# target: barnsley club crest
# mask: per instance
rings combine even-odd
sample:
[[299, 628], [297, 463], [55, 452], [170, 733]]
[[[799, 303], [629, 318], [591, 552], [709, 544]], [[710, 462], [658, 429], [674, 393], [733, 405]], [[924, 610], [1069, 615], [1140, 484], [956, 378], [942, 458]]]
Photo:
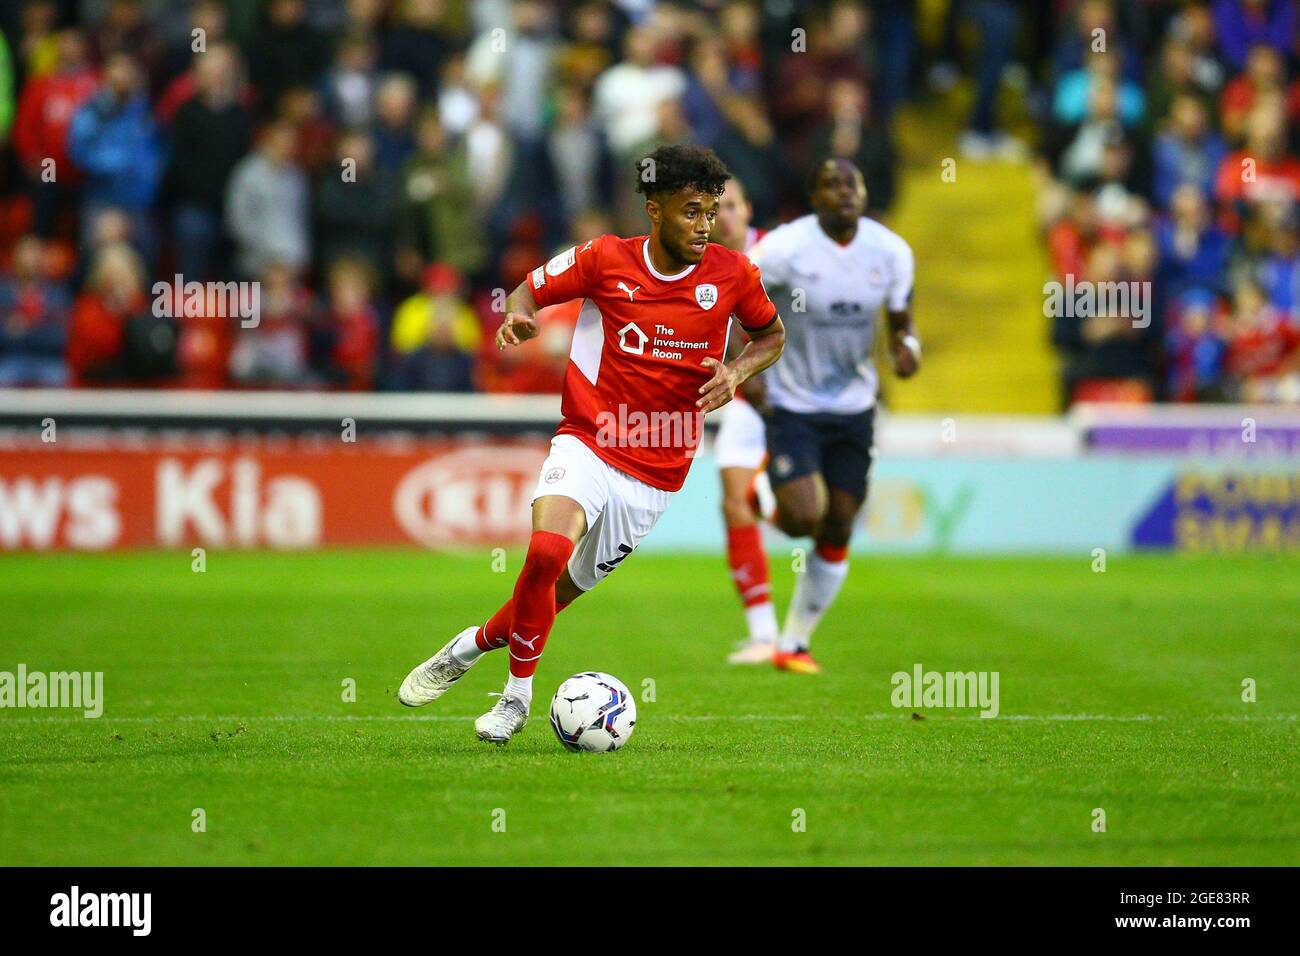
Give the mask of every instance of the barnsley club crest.
[[715, 285], [711, 284], [700, 284], [695, 287], [695, 295], [697, 302], [702, 308], [707, 310], [712, 308], [716, 304], [717, 298], [717, 290]]

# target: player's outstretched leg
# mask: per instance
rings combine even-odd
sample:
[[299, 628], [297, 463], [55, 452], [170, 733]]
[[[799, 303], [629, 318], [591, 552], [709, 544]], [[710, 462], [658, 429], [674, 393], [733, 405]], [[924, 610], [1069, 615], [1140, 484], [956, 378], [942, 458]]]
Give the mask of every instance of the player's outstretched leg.
[[761, 530], [749, 496], [757, 470], [741, 468], [725, 468], [721, 470], [724, 495], [723, 509], [727, 532], [727, 554], [733, 582], [742, 603], [749, 633], [747, 637], [727, 659], [733, 664], [766, 663], [772, 659], [778, 629], [775, 611], [771, 598], [771, 587], [767, 557], [763, 547]]
[[[508, 600], [484, 625], [464, 629], [433, 656], [412, 670], [403, 682], [398, 693], [399, 702], [412, 707], [423, 706], [439, 697], [487, 652], [507, 647], [509, 640], [510, 627], [513, 616], [513, 598]], [[568, 607], [567, 602], [556, 600], [556, 615]]]
[[476, 721], [475, 730], [479, 739], [504, 744], [527, 723], [531, 702], [533, 677], [556, 616], [556, 582], [565, 569], [575, 543], [566, 535], [548, 531], [534, 531], [523, 568], [517, 580], [513, 597], [513, 616], [509, 634], [510, 673], [505, 689], [494, 707]]
[[402, 704], [412, 707], [422, 706], [436, 700], [467, 672], [477, 658], [465, 661], [456, 655], [456, 648], [467, 639], [472, 642], [480, 628], [470, 627], [459, 633], [430, 658], [411, 670], [403, 681], [398, 692], [398, 699]]
[[798, 578], [774, 661], [779, 669], [801, 673], [819, 673], [821, 667], [811, 658], [810, 647], [812, 635], [820, 621], [835, 600], [848, 574], [848, 544], [863, 497], [839, 489], [830, 489], [826, 511], [815, 537], [815, 548], [809, 556], [806, 569]]

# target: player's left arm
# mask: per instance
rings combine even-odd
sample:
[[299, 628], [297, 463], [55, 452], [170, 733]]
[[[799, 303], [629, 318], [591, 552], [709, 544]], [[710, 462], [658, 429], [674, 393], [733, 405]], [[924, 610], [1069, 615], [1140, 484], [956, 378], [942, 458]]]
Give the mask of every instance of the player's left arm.
[[913, 255], [909, 246], [899, 238], [895, 254], [893, 281], [887, 295], [886, 303], [891, 361], [895, 374], [900, 378], [909, 378], [919, 370], [921, 355], [921, 344], [912, 316], [912, 298], [915, 268]]
[[760, 329], [746, 330], [750, 340], [738, 356], [727, 364], [711, 357], [704, 358], [701, 364], [713, 370], [713, 375], [699, 390], [701, 396], [697, 401], [697, 407], [706, 414], [730, 402], [739, 386], [750, 378], [772, 365], [779, 358], [784, 347], [785, 337], [784, 327], [779, 317], [773, 317], [770, 323]]
[[701, 364], [712, 371], [712, 377], [699, 389], [700, 397], [695, 404], [705, 414], [730, 403], [739, 386], [777, 361], [784, 347], [785, 333], [783, 324], [763, 285], [758, 265], [750, 258], [741, 255], [737, 264], [738, 270], [739, 292], [732, 310], [734, 320], [748, 336], [749, 341], [736, 357], [725, 363], [710, 356], [703, 359]]

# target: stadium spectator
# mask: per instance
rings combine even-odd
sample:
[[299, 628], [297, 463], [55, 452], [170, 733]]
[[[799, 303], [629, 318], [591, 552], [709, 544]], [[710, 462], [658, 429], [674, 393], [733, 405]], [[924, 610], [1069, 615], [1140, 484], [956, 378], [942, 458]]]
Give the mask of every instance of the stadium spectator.
[[682, 110], [696, 141], [714, 148], [736, 177], [747, 183], [756, 198], [755, 207], [759, 216], [766, 218], [776, 214], [775, 190], [776, 166], [775, 132], [761, 101], [752, 91], [736, 84], [737, 78], [743, 85], [750, 82], [746, 75], [733, 70], [727, 60], [728, 48], [721, 37], [704, 36], [695, 39], [687, 85], [681, 101]]
[[134, 239], [132, 220], [124, 211], [113, 207], [107, 207], [99, 211], [86, 225], [89, 232], [87, 243], [77, 261], [78, 267], [73, 276], [73, 286], [78, 289], [84, 286], [92, 264], [98, 257], [99, 252], [112, 245], [123, 244], [132, 246], [139, 254], [141, 251]]
[[660, 103], [682, 96], [686, 85], [685, 76], [678, 67], [657, 62], [658, 37], [649, 27], [639, 25], [629, 28], [623, 39], [624, 59], [608, 68], [595, 82], [592, 114], [602, 126], [608, 143], [620, 161], [632, 160], [634, 151], [660, 134]]
[[295, 130], [289, 123], [281, 121], [270, 125], [263, 131], [256, 150], [242, 159], [232, 172], [225, 198], [226, 227], [236, 244], [236, 267], [245, 277], [256, 277], [272, 263], [282, 263], [296, 270], [304, 270], [310, 264], [310, 201], [307, 179], [294, 160]]
[[58, 32], [56, 40], [57, 55], [53, 69], [29, 79], [19, 101], [13, 139], [16, 152], [30, 183], [35, 201], [35, 229], [40, 236], [49, 237], [54, 234], [56, 216], [75, 201], [82, 179], [80, 171], [70, 161], [68, 150], [69, 129], [76, 111], [96, 92], [98, 81], [90, 64], [84, 36], [77, 30], [69, 28]]
[[1280, 103], [1275, 99], [1259, 103], [1252, 111], [1246, 125], [1245, 147], [1226, 155], [1216, 174], [1215, 187], [1216, 198], [1242, 216], [1248, 215], [1250, 204], [1269, 200], [1300, 202], [1300, 160], [1286, 152], [1285, 115]]
[[[1169, 36], [1162, 49], [1158, 68], [1153, 70], [1154, 76], [1147, 82], [1148, 120], [1153, 121], [1169, 116], [1174, 99], [1184, 95], [1193, 97], [1201, 103], [1210, 119], [1217, 118], [1218, 97], [1223, 81], [1222, 67], [1216, 59], [1197, 50], [1184, 33]], [[1192, 7], [1174, 22], [1190, 22], [1190, 13], [1197, 8]]]
[[968, 9], [980, 37], [980, 56], [976, 79], [977, 87], [975, 103], [968, 124], [968, 128], [961, 138], [960, 145], [963, 156], [978, 160], [993, 155], [1015, 158], [1021, 157], [1024, 146], [1002, 129], [997, 112], [997, 98], [1001, 85], [1003, 73], [1010, 61], [1019, 15], [1016, 4], [1007, 0], [971, 0]]
[[1118, 89], [1114, 80], [1107, 77], [1098, 80], [1091, 88], [1087, 112], [1080, 123], [1074, 126], [1060, 158], [1060, 170], [1063, 177], [1076, 184], [1087, 185], [1101, 176], [1107, 149], [1122, 147], [1126, 140], [1126, 133], [1118, 111]]
[[436, 103], [436, 108], [444, 129], [449, 137], [462, 138], [481, 113], [480, 93], [471, 86], [466, 77], [466, 63], [463, 53], [447, 57], [444, 67]]
[[162, 60], [162, 44], [153, 25], [146, 16], [141, 0], [108, 0], [106, 14], [93, 34], [96, 61], [106, 64], [118, 55], [129, 55], [140, 69], [147, 90], [151, 92], [150, 81], [158, 75]]
[[334, 61], [322, 80], [321, 93], [325, 113], [336, 126], [358, 128], [368, 126], [374, 118], [375, 98], [379, 83], [376, 45], [370, 36], [362, 34], [350, 34], [341, 40], [335, 53]]
[[1167, 392], [1170, 400], [1182, 402], [1210, 402], [1225, 401], [1224, 373], [1227, 344], [1224, 338], [1224, 319], [1216, 296], [1202, 289], [1192, 289], [1177, 298], [1170, 309], [1170, 321], [1166, 344], [1169, 363]]
[[120, 52], [112, 54], [104, 65], [102, 88], [74, 113], [68, 137], [70, 159], [86, 173], [81, 212], [84, 223], [93, 219], [97, 211], [109, 206], [124, 210], [132, 219], [134, 236], [150, 262], [155, 250], [155, 230], [151, 213], [164, 170], [163, 144], [152, 116], [143, 73], [132, 55]]
[[260, 26], [247, 57], [253, 82], [259, 93], [259, 99], [265, 110], [273, 109], [287, 90], [296, 86], [310, 85], [319, 78], [329, 59], [328, 41], [308, 23], [306, 0], [269, 0], [265, 7], [265, 23]]
[[173, 204], [171, 223], [176, 246], [177, 268], [187, 279], [205, 281], [212, 277], [219, 245], [222, 240], [222, 211], [228, 182], [237, 164], [247, 151], [252, 131], [252, 113], [243, 101], [237, 51], [229, 45], [215, 45], [197, 59], [194, 71], [194, 96], [180, 107], [175, 117], [168, 174], [169, 193]]
[[86, 289], [76, 299], [67, 345], [67, 360], [71, 384], [98, 387], [148, 384], [174, 373], [175, 333], [166, 322], [152, 316], [144, 287], [144, 265], [136, 251], [124, 243], [115, 243], [100, 249], [92, 263]]
[[391, 74], [382, 79], [376, 93], [375, 122], [372, 129], [375, 148], [375, 160], [377, 168], [387, 174], [398, 172], [415, 150], [414, 118], [416, 105], [417, 87], [411, 78], [403, 74]]
[[468, 392], [474, 389], [474, 364], [483, 336], [478, 318], [462, 297], [462, 278], [455, 268], [436, 262], [425, 270], [422, 289], [398, 305], [393, 319], [390, 338], [392, 361], [389, 384], [394, 389], [408, 391]]
[[238, 387], [288, 390], [308, 387], [315, 383], [311, 373], [309, 329], [313, 305], [310, 293], [299, 284], [294, 266], [272, 262], [260, 276], [260, 320], [254, 327], [238, 329], [230, 352], [228, 368], [231, 382]]
[[1223, 129], [1228, 138], [1234, 141], [1240, 140], [1246, 131], [1246, 124], [1253, 107], [1263, 99], [1277, 97], [1284, 101], [1289, 124], [1300, 122], [1300, 81], [1287, 84], [1285, 59], [1279, 52], [1271, 47], [1260, 45], [1250, 51], [1245, 72], [1231, 80], [1221, 95], [1220, 112]]
[[601, 196], [608, 194], [613, 176], [612, 159], [602, 134], [592, 119], [586, 92], [577, 83], [569, 83], [560, 87], [556, 95], [556, 115], [548, 140], [549, 160], [556, 173], [556, 188], [560, 205], [566, 220], [571, 221], [584, 210], [597, 204]]
[[314, 178], [326, 167], [333, 165], [336, 134], [336, 130], [322, 111], [320, 95], [309, 86], [297, 86], [283, 92], [277, 111], [277, 118], [288, 124], [293, 133], [294, 141], [291, 153], [305, 173]]
[[378, 363], [379, 321], [373, 301], [374, 275], [367, 261], [359, 258], [340, 257], [331, 263], [327, 277], [325, 302], [311, 328], [311, 341], [313, 366], [325, 387], [346, 391], [368, 391], [374, 388]]
[[319, 174], [314, 190], [315, 204], [314, 215], [318, 266], [328, 271], [337, 259], [348, 256], [363, 258], [384, 289], [394, 269], [393, 235], [399, 210], [399, 189], [395, 176], [376, 167], [374, 141], [364, 129], [346, 131], [338, 140], [335, 164]]
[[380, 60], [383, 69], [410, 74], [416, 78], [422, 99], [436, 94], [439, 75], [450, 46], [444, 22], [447, 12], [444, 0], [397, 0], [391, 28], [385, 31], [381, 47]]
[[845, 79], [866, 87], [870, 77], [865, 38], [868, 24], [863, 11], [857, 4], [840, 2], [820, 16], [814, 16], [800, 40], [806, 43], [806, 49], [785, 49], [774, 66], [770, 110], [776, 126], [781, 132], [780, 145], [786, 169], [803, 170], [811, 158], [808, 141], [814, 130], [825, 119], [824, 90], [835, 79]]
[[526, 150], [534, 150], [544, 138], [548, 95], [551, 83], [557, 46], [547, 5], [535, 0], [517, 0], [510, 7], [506, 26], [481, 34], [467, 52], [467, 69], [471, 81], [480, 86], [493, 86], [501, 91], [501, 119], [508, 133]]
[[573, 11], [569, 25], [570, 39], [556, 55], [557, 76], [560, 85], [574, 84], [589, 94], [598, 76], [612, 65], [617, 48], [614, 31], [614, 19], [612, 8], [606, 3], [590, 1], [578, 4]]
[[1142, 120], [1145, 109], [1145, 99], [1141, 85], [1121, 74], [1121, 60], [1117, 54], [1101, 54], [1088, 57], [1083, 64], [1061, 78], [1056, 88], [1053, 103], [1053, 114], [1057, 121], [1067, 126], [1076, 126], [1095, 113], [1095, 93], [1099, 86], [1106, 85], [1108, 94], [1114, 101], [1110, 113], [1126, 127], [1135, 127]]
[[1227, 150], [1223, 138], [1210, 127], [1203, 102], [1190, 93], [1183, 93], [1174, 98], [1165, 128], [1157, 136], [1153, 145], [1153, 197], [1157, 205], [1163, 207], [1169, 205], [1177, 188], [1183, 183], [1191, 183], [1207, 196], [1211, 195], [1215, 176]]
[[67, 384], [68, 374], [64, 355], [72, 299], [64, 286], [47, 278], [44, 245], [40, 238], [30, 234], [15, 243], [11, 267], [0, 274], [0, 388], [28, 386], [57, 387]]
[[443, 261], [464, 274], [473, 274], [483, 265], [484, 251], [481, 237], [475, 225], [473, 194], [467, 160], [462, 144], [449, 145], [437, 111], [431, 108], [418, 119], [416, 134], [417, 150], [401, 171], [401, 201], [397, 234], [399, 272], [402, 278], [413, 284], [418, 281], [424, 262]]
[[227, 370], [232, 336], [239, 320], [232, 312], [223, 292], [219, 295], [209, 286], [202, 296], [194, 296], [187, 288], [192, 280], [182, 276], [181, 281], [160, 281], [151, 288], [156, 304], [169, 296], [177, 341], [175, 350], [176, 378], [168, 385], [185, 389], [218, 389], [229, 385]]
[[1157, 331], [1151, 323], [1144, 328], [1132, 305], [1139, 293], [1133, 285], [1145, 279], [1145, 264], [1139, 255], [1125, 255], [1126, 251], [1119, 243], [1106, 242], [1096, 245], [1088, 254], [1083, 275], [1076, 278], [1093, 283], [1095, 289], [1105, 289], [1107, 284], [1130, 283], [1129, 309], [1113, 309], [1099, 303], [1096, 310], [1066, 309], [1056, 316], [1052, 340], [1064, 351], [1063, 383], [1066, 403], [1083, 398], [1106, 398], [1120, 396], [1131, 399], [1149, 399], [1154, 392], [1151, 340]]
[[42, 76], [55, 69], [59, 58], [58, 40], [56, 33], [59, 16], [59, 10], [54, 0], [29, 0], [23, 6], [21, 13], [20, 40], [16, 45], [16, 73], [24, 75], [29, 79]]
[[1175, 190], [1167, 213], [1155, 225], [1158, 256], [1157, 278], [1163, 294], [1174, 297], [1194, 287], [1214, 289], [1222, 285], [1232, 251], [1231, 239], [1212, 221], [1210, 208], [1203, 194], [1195, 184], [1185, 183]]
[[1239, 281], [1235, 294], [1230, 328], [1227, 367], [1235, 381], [1236, 399], [1251, 402], [1300, 402], [1300, 328], [1291, 324], [1269, 303], [1264, 291], [1253, 279], [1246, 277]]
[[1255, 268], [1255, 278], [1267, 296], [1271, 305], [1292, 325], [1300, 329], [1300, 205], [1292, 204], [1285, 207], [1278, 207], [1280, 211], [1270, 228], [1267, 244]]
[[[199, 80], [198, 72], [207, 52], [223, 45], [227, 39], [227, 15], [224, 5], [216, 0], [198, 0], [190, 10], [189, 30], [179, 35], [165, 52], [163, 66], [165, 85], [156, 107], [156, 117], [161, 124], [170, 126], [181, 106], [195, 95]], [[236, 50], [227, 48], [226, 55], [230, 56]]]
[[867, 214], [880, 218], [892, 207], [895, 196], [895, 175], [896, 159], [891, 138], [882, 124], [871, 122], [868, 99], [860, 86], [845, 80], [836, 80], [828, 87], [826, 93], [828, 122], [813, 133], [811, 155], [819, 157], [842, 157], [851, 160], [862, 172], [867, 188]]
[[1215, 0], [1213, 7], [1216, 37], [1229, 67], [1236, 72], [1245, 68], [1251, 49], [1258, 45], [1266, 45], [1283, 54], [1293, 54], [1297, 37], [1300, 33], [1300, 21], [1295, 0]]

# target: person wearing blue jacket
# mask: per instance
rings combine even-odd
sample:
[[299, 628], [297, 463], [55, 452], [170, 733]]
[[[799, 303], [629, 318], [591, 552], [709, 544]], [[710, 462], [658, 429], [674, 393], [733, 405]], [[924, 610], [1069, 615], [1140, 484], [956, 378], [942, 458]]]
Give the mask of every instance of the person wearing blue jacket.
[[151, 214], [165, 167], [165, 157], [160, 134], [152, 114], [141, 69], [127, 53], [113, 54], [104, 65], [102, 89], [75, 113], [69, 131], [69, 156], [86, 175], [81, 214], [83, 236], [90, 234], [99, 213], [106, 208], [119, 208], [132, 218], [134, 242], [149, 260], [155, 248], [154, 228]]

